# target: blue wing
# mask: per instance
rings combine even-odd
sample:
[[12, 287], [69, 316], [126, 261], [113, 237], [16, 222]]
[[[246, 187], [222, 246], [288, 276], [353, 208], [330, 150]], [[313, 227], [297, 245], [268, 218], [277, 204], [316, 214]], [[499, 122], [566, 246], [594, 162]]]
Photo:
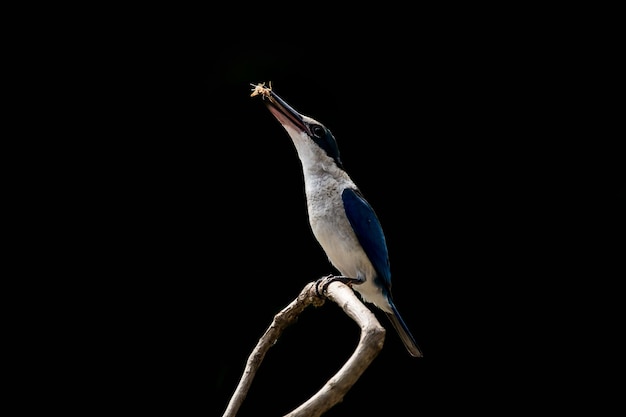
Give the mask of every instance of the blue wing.
[[387, 288], [390, 289], [391, 281], [390, 267], [385, 237], [380, 223], [374, 211], [358, 190], [352, 189], [345, 189], [342, 194], [342, 199], [344, 204], [346, 215], [361, 245]]

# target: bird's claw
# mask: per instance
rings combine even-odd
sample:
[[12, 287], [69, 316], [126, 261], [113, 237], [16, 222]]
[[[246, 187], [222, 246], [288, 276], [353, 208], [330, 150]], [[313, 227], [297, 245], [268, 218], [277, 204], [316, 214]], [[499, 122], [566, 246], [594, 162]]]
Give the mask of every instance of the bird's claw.
[[[327, 275], [329, 276], [322, 277], [317, 280], [315, 286], [316, 293], [318, 297], [322, 297], [330, 283], [337, 281], [344, 283], [350, 287], [354, 284], [358, 284], [362, 282], [361, 280], [344, 276], [335, 276], [332, 274]], [[321, 285], [321, 290], [319, 289]]]
[[[333, 276], [332, 274], [327, 275], [329, 276], [322, 277], [315, 281], [315, 287], [316, 295], [321, 298], [329, 285]], [[322, 289], [320, 291], [320, 285], [322, 285]]]

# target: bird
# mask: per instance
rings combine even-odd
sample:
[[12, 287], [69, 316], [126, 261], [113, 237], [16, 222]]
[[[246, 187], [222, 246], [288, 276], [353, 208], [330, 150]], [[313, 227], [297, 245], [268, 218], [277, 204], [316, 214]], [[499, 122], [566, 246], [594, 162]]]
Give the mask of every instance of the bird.
[[297, 111], [269, 87], [265, 87], [264, 83], [255, 85], [251, 96], [260, 95], [269, 110], [282, 126], [291, 139], [301, 162], [309, 224], [314, 236], [325, 253], [329, 261], [341, 274], [335, 278], [347, 284], [367, 303], [374, 305], [386, 315], [409, 354], [414, 357], [423, 357], [423, 353], [399, 312], [393, 300], [391, 290], [391, 272], [387, 244], [380, 221], [375, 212], [344, 168], [336, 139], [326, 126], [314, 119]]

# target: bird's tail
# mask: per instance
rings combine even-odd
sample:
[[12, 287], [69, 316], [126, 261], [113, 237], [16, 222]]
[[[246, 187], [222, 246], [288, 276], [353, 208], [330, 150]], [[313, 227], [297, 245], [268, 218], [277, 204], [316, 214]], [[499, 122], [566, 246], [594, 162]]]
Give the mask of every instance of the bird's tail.
[[390, 321], [395, 329], [404, 345], [410, 354], [414, 357], [423, 357], [423, 354], [412, 335], [407, 326], [400, 315], [394, 304], [390, 302], [393, 312], [385, 312]]

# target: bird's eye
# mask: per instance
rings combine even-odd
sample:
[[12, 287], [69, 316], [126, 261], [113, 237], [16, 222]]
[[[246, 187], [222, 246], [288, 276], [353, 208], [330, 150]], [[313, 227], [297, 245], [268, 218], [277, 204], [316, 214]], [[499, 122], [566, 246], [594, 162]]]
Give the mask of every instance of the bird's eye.
[[321, 138], [324, 136], [324, 130], [321, 126], [317, 125], [313, 125], [312, 127], [311, 125], [311, 131], [316, 137]]

